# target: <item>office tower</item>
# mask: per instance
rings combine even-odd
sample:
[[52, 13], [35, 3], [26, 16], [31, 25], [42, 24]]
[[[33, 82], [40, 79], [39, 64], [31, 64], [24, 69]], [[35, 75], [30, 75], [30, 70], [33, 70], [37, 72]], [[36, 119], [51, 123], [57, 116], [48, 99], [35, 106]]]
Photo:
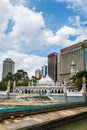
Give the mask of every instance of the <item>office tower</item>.
[[57, 82], [60, 82], [60, 54], [58, 52], [57, 64]]
[[[70, 80], [71, 73], [72, 69], [73, 66], [74, 68], [73, 68], [75, 72], [73, 73], [85, 70], [87, 70], [87, 40], [84, 40], [84, 41], [70, 46], [60, 50], [60, 78], [61, 82], [65, 80], [68, 81]], [[72, 63], [74, 63], [74, 64], [72, 67]]]
[[43, 65], [45, 66], [42, 66], [42, 76], [44, 76], [44, 78], [47, 74], [47, 65]]
[[3, 79], [10, 71], [13, 75], [14, 71], [15, 62], [9, 58], [6, 58], [3, 62], [3, 66], [2, 79]]
[[36, 69], [35, 72], [35, 77], [37, 78], [41, 78], [42, 74], [41, 75], [41, 70], [40, 69]]
[[49, 54], [48, 57], [48, 75], [52, 78], [55, 83], [56, 83], [58, 79], [57, 75], [58, 77], [58, 70], [57, 66], [58, 62], [58, 53], [54, 53], [56, 52]]

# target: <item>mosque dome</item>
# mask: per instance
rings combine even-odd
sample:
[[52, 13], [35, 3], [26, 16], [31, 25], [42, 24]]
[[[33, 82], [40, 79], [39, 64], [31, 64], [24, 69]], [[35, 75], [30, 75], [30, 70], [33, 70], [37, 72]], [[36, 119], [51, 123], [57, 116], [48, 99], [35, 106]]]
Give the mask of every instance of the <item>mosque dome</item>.
[[39, 81], [38, 84], [40, 85], [44, 83], [44, 80], [43, 75], [42, 77]]
[[39, 80], [38, 85], [39, 85], [46, 86], [44, 85], [50, 86], [54, 85], [54, 83], [52, 79], [47, 75], [44, 79], [43, 77]]

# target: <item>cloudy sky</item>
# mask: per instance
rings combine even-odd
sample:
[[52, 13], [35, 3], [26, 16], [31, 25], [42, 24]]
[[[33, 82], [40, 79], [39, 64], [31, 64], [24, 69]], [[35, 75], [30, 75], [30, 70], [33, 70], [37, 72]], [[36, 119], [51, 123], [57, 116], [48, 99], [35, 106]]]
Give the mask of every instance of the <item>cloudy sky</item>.
[[0, 80], [2, 76], [2, 68], [3, 60], [6, 58], [10, 58], [15, 61], [15, 73], [17, 69], [23, 69], [29, 73], [29, 76], [34, 75], [34, 73], [35, 69], [40, 68], [43, 64], [47, 64], [47, 55], [53, 52], [59, 52], [61, 48], [80, 42], [86, 39], [87, 39], [87, 0], [0, 0]]

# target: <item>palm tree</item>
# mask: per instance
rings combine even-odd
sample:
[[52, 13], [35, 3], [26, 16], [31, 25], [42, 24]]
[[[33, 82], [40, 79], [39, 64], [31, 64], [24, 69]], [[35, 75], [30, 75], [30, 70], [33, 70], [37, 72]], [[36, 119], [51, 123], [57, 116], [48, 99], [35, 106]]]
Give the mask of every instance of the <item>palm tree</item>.
[[21, 69], [22, 70], [16, 70], [18, 71], [14, 74], [14, 78], [16, 82], [16, 84], [20, 86], [20, 85], [27, 86], [28, 84], [29, 79], [28, 74], [27, 72]]
[[35, 78], [37, 77], [33, 76], [32, 77], [29, 81], [29, 82], [31, 86], [33, 81], [33, 84], [35, 87], [40, 78]]
[[[14, 77], [12, 73], [10, 71], [3, 79], [0, 83], [1, 84], [1, 88], [2, 90], [6, 90], [8, 82], [9, 80], [10, 82], [11, 88], [12, 90], [13, 85]], [[3, 84], [3, 88], [2, 86]]]
[[12, 80], [13, 82], [14, 77], [13, 79], [13, 75], [10, 71], [5, 77], [3, 80], [3, 81], [7, 81]]
[[[16, 85], [19, 86], [28, 86], [29, 79], [28, 74], [26, 71], [22, 70], [16, 70], [18, 71], [14, 74], [13, 74], [10, 72], [6, 75], [4, 79], [0, 82], [0, 90], [6, 90], [8, 82], [9, 80], [11, 84], [11, 89], [13, 86], [14, 79], [16, 81]], [[13, 89], [12, 88], [12, 90], [13, 90]]]

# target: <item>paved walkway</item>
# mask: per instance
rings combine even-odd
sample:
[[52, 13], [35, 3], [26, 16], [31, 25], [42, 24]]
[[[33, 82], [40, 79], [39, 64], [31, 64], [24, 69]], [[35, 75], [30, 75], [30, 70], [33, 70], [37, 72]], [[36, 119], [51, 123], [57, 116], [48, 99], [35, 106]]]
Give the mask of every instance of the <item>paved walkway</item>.
[[39, 114], [34, 115], [30, 115], [23, 118], [19, 118], [4, 120], [4, 121], [0, 123], [0, 130], [21, 130], [21, 128], [26, 128], [24, 127], [28, 128], [33, 126], [36, 125], [50, 121], [57, 119], [61, 119], [65, 117], [73, 116], [80, 113], [87, 112], [87, 106], [83, 106], [85, 107], [79, 107], [68, 109], [62, 110], [51, 112]]

